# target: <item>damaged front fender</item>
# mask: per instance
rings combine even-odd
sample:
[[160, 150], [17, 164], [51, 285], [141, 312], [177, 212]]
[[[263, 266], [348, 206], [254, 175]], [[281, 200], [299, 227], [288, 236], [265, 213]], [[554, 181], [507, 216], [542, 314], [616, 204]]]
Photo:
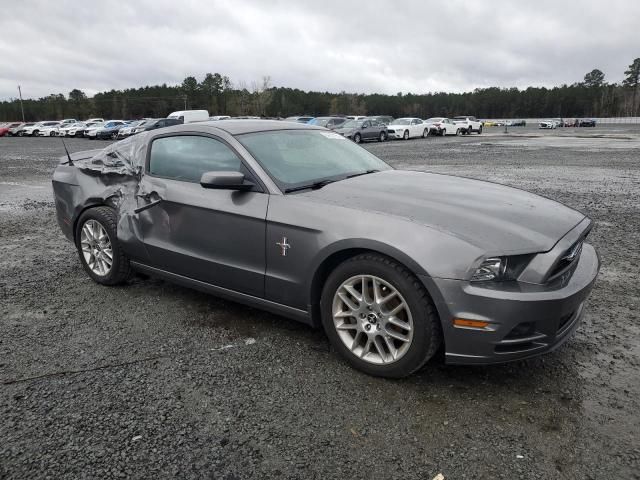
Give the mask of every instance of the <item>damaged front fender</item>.
[[110, 145], [103, 150], [75, 153], [68, 158], [64, 156], [55, 170], [52, 181], [58, 222], [65, 236], [74, 243], [78, 220], [84, 211], [92, 207], [105, 205], [114, 209], [118, 217], [117, 233], [118, 239], [123, 249], [130, 258], [145, 261], [148, 257], [144, 244], [138, 221], [138, 197], [145, 194], [141, 189], [140, 183], [146, 150], [146, 133]]

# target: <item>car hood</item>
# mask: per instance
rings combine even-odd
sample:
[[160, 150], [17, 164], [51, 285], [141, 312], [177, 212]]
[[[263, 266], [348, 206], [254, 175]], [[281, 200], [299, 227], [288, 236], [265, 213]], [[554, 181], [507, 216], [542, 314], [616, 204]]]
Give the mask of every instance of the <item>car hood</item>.
[[332, 183], [320, 189], [301, 194], [306, 197], [318, 201], [376, 213], [396, 216], [455, 236], [492, 254], [502, 255], [532, 253], [548, 251], [567, 233], [585, 218], [583, 214], [564, 205], [546, 198], [514, 188], [493, 183], [452, 176], [411, 171], [389, 170]]
[[355, 127], [348, 128], [338, 127], [333, 130], [334, 132], [342, 134], [349, 133], [353, 132], [354, 131], [358, 129]]

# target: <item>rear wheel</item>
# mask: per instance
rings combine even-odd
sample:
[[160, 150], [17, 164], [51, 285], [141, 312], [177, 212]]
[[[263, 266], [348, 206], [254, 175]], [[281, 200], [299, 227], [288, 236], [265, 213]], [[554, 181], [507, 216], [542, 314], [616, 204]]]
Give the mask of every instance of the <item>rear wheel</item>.
[[458, 128], [456, 131], [456, 136], [460, 136], [461, 132], [461, 129]]
[[360, 144], [362, 140], [361, 135], [358, 133], [356, 133], [353, 138], [354, 138], [354, 142]]
[[387, 140], [387, 136], [386, 132], [382, 131], [381, 130], [378, 140], [381, 142], [385, 142]]
[[90, 277], [98, 283], [105, 285], [114, 285], [124, 282], [130, 275], [130, 267], [129, 260], [123, 251], [117, 238], [117, 213], [112, 209], [105, 206], [88, 209], [83, 213], [78, 221], [75, 234], [76, 245], [82, 265]]
[[481, 124], [478, 130], [478, 134], [480, 135], [481, 133], [482, 135], [483, 127]]
[[389, 258], [374, 253], [358, 255], [344, 262], [331, 273], [324, 286], [321, 301], [322, 323], [333, 346], [352, 366], [369, 374], [391, 378], [400, 378], [411, 374], [424, 365], [436, 353], [441, 341], [441, 327], [434, 305], [424, 287], [408, 269]]
[[424, 129], [423, 131], [422, 138], [424, 138], [428, 137], [429, 133], [429, 130], [428, 129]]

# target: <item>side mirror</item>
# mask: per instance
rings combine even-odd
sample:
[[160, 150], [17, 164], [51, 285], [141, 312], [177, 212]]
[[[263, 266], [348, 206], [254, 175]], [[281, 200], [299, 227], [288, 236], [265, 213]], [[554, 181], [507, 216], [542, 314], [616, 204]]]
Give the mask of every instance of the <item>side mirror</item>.
[[251, 189], [254, 185], [253, 183], [246, 181], [244, 174], [234, 171], [214, 171], [212, 172], [206, 172], [202, 174], [200, 183], [203, 188], [233, 190], [246, 191]]

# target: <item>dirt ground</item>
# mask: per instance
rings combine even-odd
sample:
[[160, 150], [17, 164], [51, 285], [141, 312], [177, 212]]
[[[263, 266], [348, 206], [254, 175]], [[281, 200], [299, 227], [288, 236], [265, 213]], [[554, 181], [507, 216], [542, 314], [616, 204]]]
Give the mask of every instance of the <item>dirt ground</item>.
[[[640, 469], [640, 126], [545, 131], [512, 128], [507, 136], [497, 127], [480, 136], [436, 138], [370, 144], [365, 147], [398, 168], [425, 170], [491, 180], [533, 191], [575, 207], [592, 217], [596, 225], [589, 238], [601, 255], [602, 269], [576, 336], [556, 352], [531, 360], [490, 367], [451, 367], [435, 359], [421, 372], [400, 382], [373, 378], [348, 368], [330, 349], [323, 333], [286, 319], [154, 279], [135, 278], [127, 286], [106, 288], [91, 282], [81, 267], [74, 247], [64, 239], [56, 224], [50, 179], [57, 158], [64, 153], [59, 138], [0, 138], [0, 478], [167, 478], [432, 479], [439, 471], [448, 479], [639, 479]], [[96, 147], [97, 142], [71, 138], [67, 143], [72, 152]]]

